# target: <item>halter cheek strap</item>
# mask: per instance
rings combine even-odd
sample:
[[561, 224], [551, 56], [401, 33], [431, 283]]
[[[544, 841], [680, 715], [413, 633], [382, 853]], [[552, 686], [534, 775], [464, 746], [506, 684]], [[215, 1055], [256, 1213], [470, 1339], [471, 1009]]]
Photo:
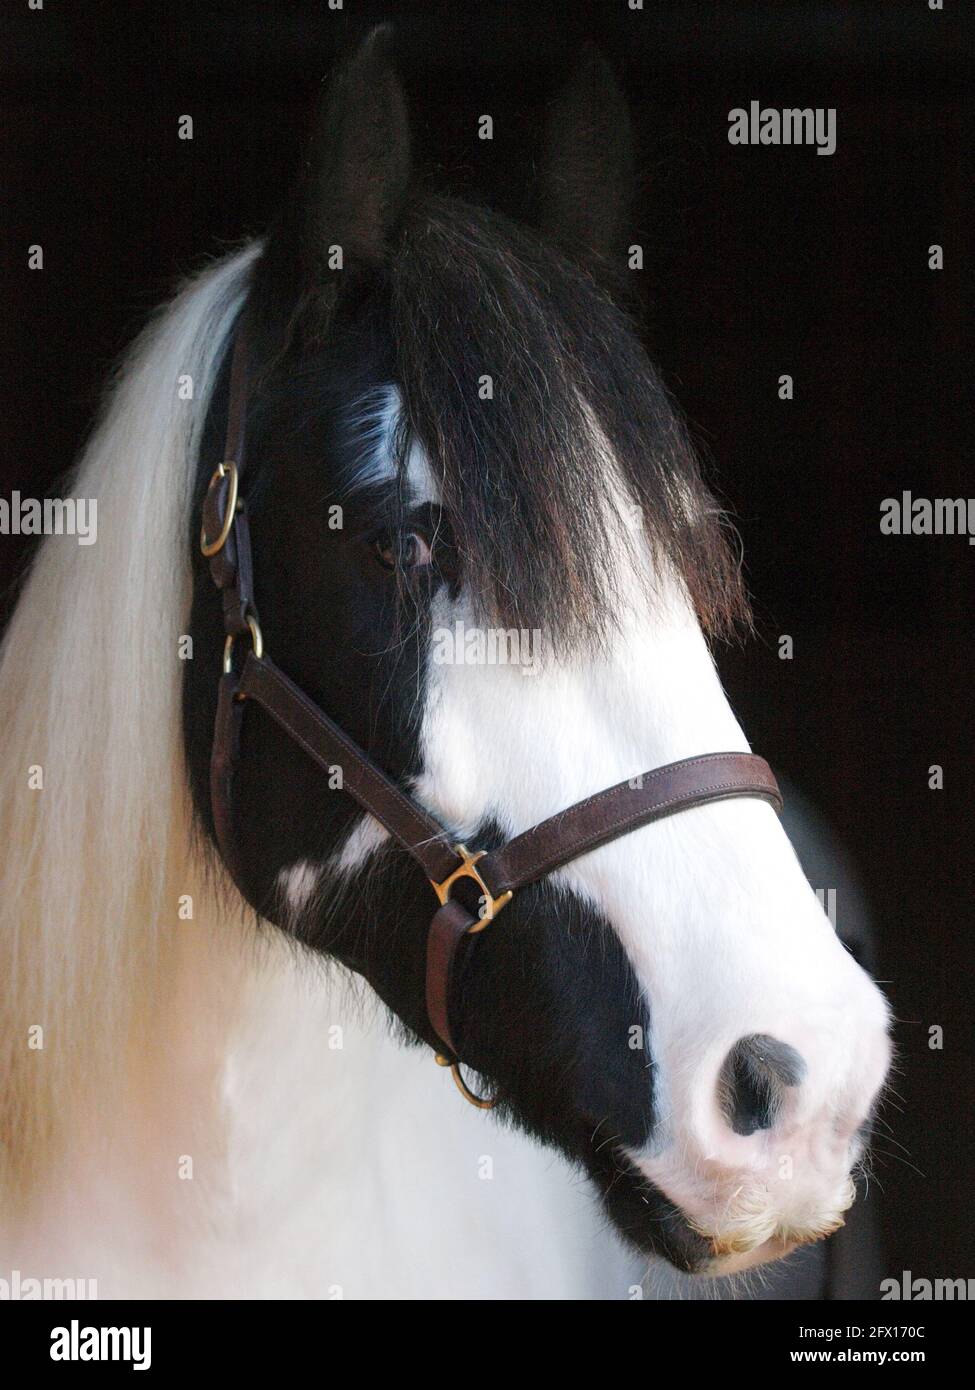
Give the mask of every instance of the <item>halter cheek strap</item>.
[[[459, 1089], [472, 1104], [489, 1109], [495, 1101], [473, 1095], [462, 1079], [450, 1010], [461, 943], [488, 928], [518, 891], [565, 864], [641, 826], [698, 805], [741, 796], [763, 799], [782, 811], [781, 795], [768, 763], [755, 755], [736, 752], [707, 753], [651, 770], [580, 801], [488, 853], [453, 843], [444, 827], [407, 793], [266, 655], [254, 599], [252, 558], [248, 517], [239, 486], [245, 459], [246, 347], [243, 329], [238, 329], [231, 365], [225, 457], [212, 474], [203, 505], [201, 547], [222, 600], [226, 637], [211, 757], [211, 799], [216, 838], [223, 861], [239, 888], [245, 875], [234, 832], [234, 784], [240, 760], [242, 723], [249, 700], [259, 704], [312, 760], [325, 770], [341, 765], [344, 789], [422, 868], [440, 905], [433, 914], [427, 942], [426, 1007], [432, 1032], [443, 1044], [436, 1061], [451, 1068]], [[465, 879], [474, 885], [479, 906], [472, 912], [453, 893]], [[251, 644], [241, 664], [234, 660], [238, 638]]]

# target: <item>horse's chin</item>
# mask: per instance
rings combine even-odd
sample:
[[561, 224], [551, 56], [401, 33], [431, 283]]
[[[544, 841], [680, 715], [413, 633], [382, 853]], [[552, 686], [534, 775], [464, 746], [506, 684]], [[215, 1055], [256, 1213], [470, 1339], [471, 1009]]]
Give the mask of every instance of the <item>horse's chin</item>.
[[754, 1268], [783, 1259], [795, 1251], [803, 1242], [793, 1239], [774, 1237], [748, 1251], [715, 1256], [693, 1272], [699, 1277], [712, 1278], [735, 1275]]
[[809, 1227], [775, 1229], [773, 1221], [764, 1222], [765, 1232], [755, 1225], [750, 1233], [740, 1230], [719, 1234], [698, 1224], [646, 1180], [629, 1157], [617, 1149], [608, 1156], [604, 1148], [589, 1168], [602, 1193], [603, 1201], [619, 1233], [641, 1252], [665, 1260], [681, 1273], [701, 1280], [736, 1275], [786, 1258], [800, 1247], [820, 1241], [844, 1224], [842, 1215]]

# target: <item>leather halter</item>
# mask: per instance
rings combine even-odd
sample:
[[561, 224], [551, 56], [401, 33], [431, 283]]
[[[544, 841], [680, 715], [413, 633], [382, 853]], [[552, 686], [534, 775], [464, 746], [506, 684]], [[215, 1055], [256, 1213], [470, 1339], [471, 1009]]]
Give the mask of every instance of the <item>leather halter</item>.
[[[256, 702], [322, 769], [343, 768], [343, 787], [423, 869], [440, 904], [432, 918], [427, 941], [426, 1004], [431, 1029], [443, 1045], [437, 1063], [450, 1067], [459, 1089], [472, 1104], [489, 1109], [495, 1101], [475, 1096], [463, 1081], [449, 1006], [459, 945], [491, 925], [516, 892], [568, 862], [647, 823], [705, 803], [745, 796], [763, 799], [782, 811], [781, 795], [771, 769], [761, 757], [738, 752], [709, 753], [659, 767], [582, 800], [491, 851], [473, 851], [452, 842], [447, 830], [381, 768], [265, 654], [254, 598], [249, 522], [239, 485], [244, 466], [247, 381], [245, 333], [237, 329], [230, 371], [228, 420], [224, 458], [213, 473], [204, 498], [200, 545], [222, 599], [226, 637], [211, 757], [211, 799], [216, 838], [225, 865], [239, 888], [243, 876], [234, 830], [234, 780], [240, 758], [242, 721], [248, 701]], [[473, 881], [480, 906], [471, 911], [452, 893], [462, 880]], [[251, 643], [239, 670], [234, 662], [234, 647], [243, 636]]]

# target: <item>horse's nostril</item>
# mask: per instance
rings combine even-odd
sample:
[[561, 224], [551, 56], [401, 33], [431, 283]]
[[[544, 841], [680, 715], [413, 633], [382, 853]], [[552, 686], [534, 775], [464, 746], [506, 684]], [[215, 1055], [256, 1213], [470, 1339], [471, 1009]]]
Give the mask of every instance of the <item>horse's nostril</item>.
[[722, 1066], [718, 1081], [718, 1093], [722, 1111], [735, 1133], [747, 1136], [758, 1130], [771, 1128], [781, 1101], [783, 1088], [797, 1086], [802, 1079], [805, 1069], [802, 1056], [790, 1045], [763, 1033], [741, 1038], [732, 1048]]

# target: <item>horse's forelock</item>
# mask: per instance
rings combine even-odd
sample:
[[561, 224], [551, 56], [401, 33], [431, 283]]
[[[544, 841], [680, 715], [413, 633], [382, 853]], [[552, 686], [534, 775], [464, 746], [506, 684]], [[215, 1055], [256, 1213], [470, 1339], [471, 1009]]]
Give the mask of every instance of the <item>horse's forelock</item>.
[[494, 213], [441, 198], [416, 211], [390, 267], [391, 329], [408, 425], [425, 445], [454, 525], [472, 589], [488, 617], [506, 626], [543, 628], [553, 643], [598, 637], [615, 619], [620, 542], [627, 537], [620, 513], [638, 507], [655, 557], [680, 577], [706, 629], [723, 633], [748, 616], [740, 575], [723, 535], [720, 511], [704, 484], [689, 437], [627, 318], [593, 280], [539, 240]]

